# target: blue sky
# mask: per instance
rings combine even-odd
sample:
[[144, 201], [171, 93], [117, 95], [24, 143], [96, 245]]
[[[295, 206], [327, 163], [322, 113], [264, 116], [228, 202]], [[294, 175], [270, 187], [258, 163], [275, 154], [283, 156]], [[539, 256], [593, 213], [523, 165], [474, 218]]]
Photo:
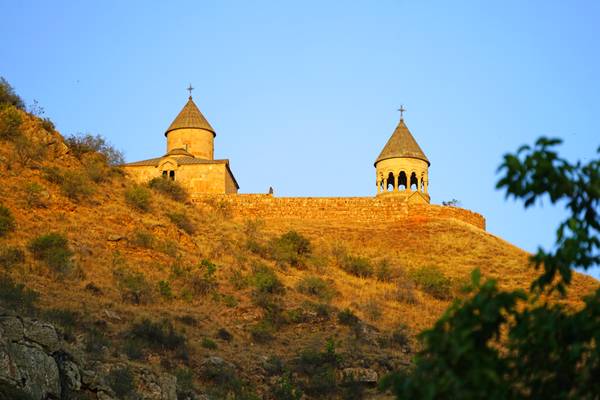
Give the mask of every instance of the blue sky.
[[454, 198], [487, 218], [489, 231], [528, 251], [551, 244], [563, 210], [546, 204], [527, 211], [495, 189], [496, 171], [503, 154], [542, 135], [563, 137], [563, 154], [571, 159], [590, 160], [600, 143], [596, 119], [600, 112], [600, 2], [590, 1], [328, 1], [140, 1], [62, 2], [0, 0], [0, 72], [29, 104], [36, 99], [63, 134], [86, 132], [102, 134], [125, 153], [129, 162], [162, 154], [165, 149], [164, 131], [185, 103], [189, 82], [195, 87], [194, 99], [217, 132], [216, 157], [229, 159], [243, 193], [264, 192], [272, 185], [279, 196], [369, 196], [376, 193], [373, 162], [397, 124], [400, 103], [406, 106], [405, 121], [431, 161], [430, 191], [434, 204]]

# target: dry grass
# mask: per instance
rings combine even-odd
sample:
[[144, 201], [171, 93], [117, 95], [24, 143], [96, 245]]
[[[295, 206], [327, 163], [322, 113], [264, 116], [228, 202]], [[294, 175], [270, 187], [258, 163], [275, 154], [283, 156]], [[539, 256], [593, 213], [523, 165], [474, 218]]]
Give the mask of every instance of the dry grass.
[[[87, 198], [75, 202], [64, 195], [58, 186], [45, 180], [40, 169], [14, 167], [0, 170], [0, 195], [15, 217], [16, 230], [2, 240], [3, 244], [23, 247], [33, 238], [47, 232], [60, 232], [66, 236], [75, 255], [73, 260], [82, 271], [83, 279], [58, 280], [45, 265], [34, 260], [27, 251], [25, 264], [10, 270], [13, 277], [40, 293], [42, 308], [77, 310], [95, 320], [104, 320], [109, 337], [117, 338], [130, 327], [130, 321], [166, 318], [187, 335], [193, 366], [202, 355], [216, 354], [241, 366], [242, 370], [251, 370], [257, 363], [257, 354], [270, 354], [288, 358], [298, 350], [335, 336], [340, 343], [340, 350], [379, 352], [405, 357], [391, 349], [380, 349], [368, 343], [357, 343], [346, 327], [340, 326], [333, 318], [328, 321], [290, 323], [277, 330], [274, 340], [264, 345], [252, 342], [249, 328], [261, 320], [264, 312], [252, 303], [252, 287], [236, 288], [230, 278], [237, 270], [239, 280], [250, 274], [254, 263], [265, 263], [274, 269], [287, 290], [281, 299], [284, 310], [303, 308], [306, 301], [320, 301], [295, 289], [308, 276], [319, 276], [336, 290], [329, 304], [340, 311], [348, 307], [360, 318], [384, 332], [390, 332], [400, 325], [406, 325], [410, 332], [416, 333], [432, 325], [450, 302], [436, 299], [419, 289], [414, 289], [415, 302], [403, 301], [396, 295], [399, 283], [417, 269], [429, 266], [438, 267], [456, 286], [464, 282], [474, 268], [480, 268], [484, 276], [496, 278], [504, 288], [526, 287], [536, 274], [527, 261], [527, 253], [490, 234], [458, 221], [408, 219], [400, 223], [388, 225], [365, 225], [345, 221], [335, 224], [306, 220], [267, 220], [252, 227], [252, 240], [264, 243], [291, 230], [296, 231], [310, 239], [313, 253], [302, 268], [276, 266], [274, 261], [251, 252], [246, 246], [247, 223], [206, 208], [181, 203], [155, 193], [151, 194], [152, 211], [145, 213], [132, 212], [125, 200], [124, 191], [132, 184], [119, 176], [94, 184], [94, 192]], [[391, 281], [381, 282], [374, 277], [360, 278], [343, 271], [335, 260], [334, 251], [341, 243], [350, 254], [370, 259], [374, 265], [385, 258], [389, 263]], [[124, 303], [113, 276], [113, 270], [121, 265], [143, 274], [153, 291], [153, 299], [146, 305]], [[216, 264], [217, 295], [187, 295], [188, 273], [203, 273], [200, 264], [204, 258]], [[581, 304], [581, 297], [597, 286], [597, 282], [591, 278], [577, 274], [566, 302], [574, 306]], [[21, 193], [25, 183], [36, 183], [48, 189], [44, 208], [30, 208]], [[46, 160], [43, 165], [83, 172], [84, 165], [72, 156], [58, 152]], [[192, 235], [176, 227], [166, 214], [165, 209], [184, 213], [196, 229]], [[201, 342], [208, 337], [214, 337], [222, 327], [233, 335], [231, 342], [219, 342], [217, 349], [205, 349]], [[136, 232], [146, 232], [153, 237], [151, 248], [139, 247], [125, 238], [134, 238]], [[170, 300], [159, 295], [159, 281], [169, 282], [174, 298]], [[35, 121], [28, 119], [24, 128], [31, 136], [40, 131]], [[201, 328], [193, 328], [181, 321], [181, 316], [196, 320]], [[0, 157], [10, 158], [11, 145], [0, 146]], [[236, 297], [237, 306], [222, 300], [224, 295]], [[100, 295], [85, 288], [91, 283], [102, 291]], [[160, 364], [160, 358], [149, 358], [149, 364]], [[122, 240], [107, 240], [116, 235]]]

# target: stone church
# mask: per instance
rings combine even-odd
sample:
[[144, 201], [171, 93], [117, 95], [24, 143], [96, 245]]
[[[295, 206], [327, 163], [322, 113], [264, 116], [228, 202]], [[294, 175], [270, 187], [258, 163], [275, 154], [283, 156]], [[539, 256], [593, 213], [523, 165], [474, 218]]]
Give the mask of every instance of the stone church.
[[[216, 133], [194, 102], [191, 95], [186, 104], [165, 132], [167, 143], [167, 152], [163, 156], [146, 160], [128, 163], [122, 167], [132, 178], [140, 183], [145, 183], [156, 176], [178, 181], [193, 197], [205, 194], [237, 194], [239, 186], [231, 170], [228, 159], [214, 160], [214, 140]], [[399, 123], [375, 162], [377, 197], [394, 199], [410, 203], [430, 203], [428, 191], [428, 168], [431, 164], [406, 125], [402, 116], [405, 109], [401, 108], [401, 117]]]
[[238, 192], [239, 186], [230, 168], [228, 159], [214, 160], [214, 139], [216, 135], [214, 130], [198, 108], [190, 95], [186, 104], [165, 132], [167, 143], [167, 153], [160, 157], [125, 164], [123, 167], [132, 179], [144, 184], [153, 178], [161, 176], [178, 182], [193, 196], [201, 194], [234, 194]]

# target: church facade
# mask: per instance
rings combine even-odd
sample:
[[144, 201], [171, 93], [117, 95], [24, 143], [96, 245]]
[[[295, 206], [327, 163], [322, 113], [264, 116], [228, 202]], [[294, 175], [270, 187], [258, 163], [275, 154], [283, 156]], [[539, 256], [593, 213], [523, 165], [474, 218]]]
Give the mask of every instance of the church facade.
[[[154, 178], [159, 177], [176, 181], [183, 186], [192, 197], [210, 194], [237, 194], [239, 187], [227, 159], [214, 160], [214, 141], [216, 133], [194, 102], [190, 94], [188, 101], [165, 132], [167, 147], [166, 153], [160, 157], [124, 164], [123, 168], [133, 180], [143, 184]], [[374, 163], [376, 171], [377, 198], [392, 198], [402, 202], [422, 204], [430, 204], [428, 172], [430, 162], [407, 127], [401, 114], [399, 123]]]
[[230, 168], [229, 159], [214, 160], [214, 139], [216, 135], [214, 130], [198, 108], [190, 95], [186, 104], [165, 132], [167, 147], [166, 153], [160, 157], [124, 164], [123, 168], [131, 178], [140, 183], [146, 183], [157, 176], [176, 181], [184, 187], [192, 197], [203, 194], [234, 194], [238, 192], [239, 186]]

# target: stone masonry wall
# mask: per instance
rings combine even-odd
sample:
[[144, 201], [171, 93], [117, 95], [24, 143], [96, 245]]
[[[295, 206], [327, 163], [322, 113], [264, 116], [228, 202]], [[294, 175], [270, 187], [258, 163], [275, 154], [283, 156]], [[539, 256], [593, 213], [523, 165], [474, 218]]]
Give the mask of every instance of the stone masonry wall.
[[281, 219], [296, 219], [358, 223], [386, 223], [395, 222], [410, 218], [456, 219], [470, 224], [485, 231], [485, 218], [481, 215], [471, 211], [455, 207], [423, 204], [408, 204], [403, 197], [338, 197], [276, 197], [264, 194], [239, 194], [237, 195], [205, 196], [195, 198], [193, 202], [202, 203], [209, 201], [221, 201], [227, 204], [235, 217], [242, 218]]

